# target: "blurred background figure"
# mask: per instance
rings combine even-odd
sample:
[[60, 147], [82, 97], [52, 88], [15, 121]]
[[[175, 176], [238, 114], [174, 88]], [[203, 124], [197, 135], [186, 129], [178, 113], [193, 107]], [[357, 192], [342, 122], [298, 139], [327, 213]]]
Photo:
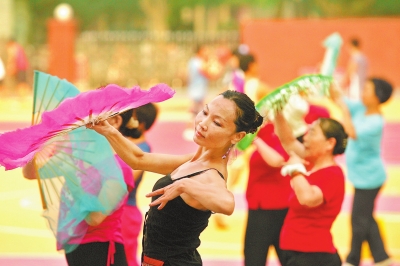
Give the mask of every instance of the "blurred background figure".
[[341, 266], [341, 260], [333, 241], [331, 230], [333, 224], [340, 212], [345, 192], [345, 176], [340, 166], [335, 161], [335, 156], [344, 153], [347, 142], [347, 136], [342, 125], [335, 120], [328, 118], [322, 118], [314, 122], [304, 137], [304, 143], [300, 143], [293, 135], [292, 130], [282, 114], [278, 113], [274, 121], [276, 132], [285, 150], [291, 156], [282, 170], [281, 174], [290, 176], [290, 183], [292, 188], [289, 198], [289, 209], [282, 228], [280, 238], [280, 247], [282, 251], [282, 266], [300, 266], [304, 265], [313, 266]]
[[5, 67], [2, 59], [0, 56], [0, 93], [2, 93], [4, 89], [3, 87], [4, 85], [5, 71]]
[[[187, 89], [189, 98], [192, 102], [189, 110], [192, 115], [191, 120], [203, 109], [204, 101], [207, 96], [208, 89], [210, 80], [218, 78], [221, 74], [222, 68], [215, 57], [211, 56], [209, 48], [204, 44], [198, 44], [195, 48], [195, 53], [190, 59], [187, 66], [188, 74], [188, 82]], [[192, 141], [194, 132], [192, 123], [188, 123], [186, 130], [182, 133], [185, 140]]]
[[274, 246], [276, 252], [281, 262], [282, 256], [279, 241], [281, 229], [288, 210], [290, 189], [290, 180], [289, 176], [282, 176], [280, 172], [284, 163], [289, 157], [283, 148], [278, 137], [274, 132], [274, 127], [272, 123], [266, 123], [259, 131], [256, 138], [253, 143], [256, 148], [254, 152], [251, 154], [248, 166], [249, 170], [246, 193], [247, 206], [248, 212], [244, 243], [244, 260], [246, 266], [265, 266], [267, 261], [270, 246]]
[[29, 62], [24, 49], [19, 43], [12, 39], [7, 42], [7, 50], [6, 73], [6, 77], [8, 80], [7, 89], [9, 94], [13, 96], [26, 94], [29, 88], [27, 76], [28, 74]]
[[227, 64], [227, 70], [225, 75], [222, 81], [224, 86], [231, 90], [234, 90], [239, 92], [244, 93], [245, 75], [243, 71], [240, 67], [240, 62], [242, 56], [247, 54], [249, 49], [246, 45], [242, 44], [235, 48], [232, 52]]
[[373, 215], [375, 206], [375, 202], [378, 195], [387, 178], [386, 170], [382, 156], [381, 149], [384, 125], [384, 120], [381, 109], [381, 105], [390, 99], [393, 91], [392, 85], [385, 80], [377, 78], [370, 78], [367, 81], [361, 95], [361, 100], [354, 101], [341, 96], [339, 90], [332, 90], [332, 98], [342, 111], [343, 116], [342, 118], [344, 127], [349, 137], [348, 147], [346, 150], [346, 164], [348, 171], [348, 178], [355, 188], [351, 217], [352, 236], [351, 241], [351, 249], [346, 259], [346, 266], [358, 266], [360, 262], [362, 243], [367, 240], [376, 265], [385, 266], [389, 266], [392, 262], [385, 249], [380, 230], [377, 222]]
[[[140, 266], [138, 258], [138, 238], [141, 231], [142, 230], [143, 216], [137, 204], [137, 197], [136, 197], [138, 188], [142, 180], [144, 171], [140, 170], [133, 170], [133, 176], [135, 185], [132, 191], [129, 192], [127, 203], [126, 203], [122, 217], [122, 233], [124, 240], [124, 244], [127, 260], [129, 266]], [[121, 114], [122, 122], [125, 126], [120, 129], [120, 132], [131, 141], [137, 145], [143, 152], [151, 152], [151, 148], [146, 138], [146, 132], [151, 128], [155, 121], [158, 114], [158, 108], [153, 103], [149, 103]]]
[[348, 51], [350, 55], [350, 59], [349, 59], [346, 71], [342, 82], [342, 86], [346, 87], [348, 92], [348, 96], [350, 99], [359, 100], [367, 78], [368, 72], [368, 60], [366, 56], [361, 49], [361, 41], [357, 38], [350, 38], [348, 45]]
[[249, 53], [244, 55], [240, 57], [239, 64], [240, 69], [244, 72], [245, 78], [244, 92], [257, 104], [259, 100], [260, 100], [270, 92], [272, 91], [267, 84], [260, 80], [259, 73], [258, 63], [255, 56], [249, 52]]

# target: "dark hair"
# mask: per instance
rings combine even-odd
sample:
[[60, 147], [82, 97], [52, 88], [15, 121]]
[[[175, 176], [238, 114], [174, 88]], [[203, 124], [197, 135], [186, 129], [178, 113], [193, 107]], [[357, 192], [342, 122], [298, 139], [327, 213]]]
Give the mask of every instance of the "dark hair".
[[350, 42], [352, 46], [359, 48], [360, 46], [360, 42], [358, 38], [353, 37], [353, 38], [350, 39]]
[[197, 54], [203, 49], [207, 46], [203, 43], [196, 43], [194, 47], [194, 53]]
[[393, 90], [393, 88], [391, 84], [385, 80], [378, 78], [370, 78], [369, 80], [373, 82], [376, 96], [377, 96], [381, 104], [385, 102], [391, 97]]
[[121, 114], [122, 119], [122, 123], [120, 128], [120, 132], [125, 136], [134, 138], [138, 138], [144, 133], [137, 128], [128, 128], [127, 125], [135, 112], [136, 118], [140, 124], [144, 123], [144, 127], [145, 131], [150, 129], [154, 123], [158, 113], [158, 109], [153, 103], [149, 103], [139, 107], [129, 110]]
[[239, 60], [240, 63], [240, 58], [243, 56], [239, 51], [237, 48], [231, 51], [231, 55], [237, 57]]
[[343, 125], [337, 121], [333, 119], [329, 118], [320, 118], [318, 119], [320, 127], [322, 130], [324, 135], [327, 139], [331, 138], [335, 138], [336, 142], [335, 146], [333, 150], [333, 155], [337, 155], [342, 154], [344, 153], [347, 145], [348, 136], [344, 129]]
[[244, 131], [247, 133], [255, 133], [260, 125], [261, 126], [263, 122], [263, 118], [256, 109], [254, 103], [246, 94], [231, 90], [228, 90], [220, 94], [220, 95], [224, 96], [223, 97], [232, 101], [236, 104], [237, 108], [237, 117], [235, 121], [236, 127], [236, 132]]
[[244, 71], [244, 72], [248, 71], [250, 64], [256, 62], [254, 55], [250, 54], [245, 54], [239, 57], [239, 65], [240, 69]]

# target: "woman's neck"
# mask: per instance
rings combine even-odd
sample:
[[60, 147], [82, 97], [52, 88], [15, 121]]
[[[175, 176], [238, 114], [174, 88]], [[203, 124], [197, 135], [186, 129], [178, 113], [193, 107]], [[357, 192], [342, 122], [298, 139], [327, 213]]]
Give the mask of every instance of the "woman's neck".
[[[204, 148], [205, 147], [199, 147], [199, 148], [191, 160], [192, 162], [196, 161], [201, 162], [205, 162], [215, 164], [213, 163], [222, 164], [226, 164], [226, 160], [227, 162], [229, 157], [226, 153], [226, 151], [223, 152], [225, 153], [220, 152], [216, 152], [216, 150]], [[227, 156], [224, 160], [222, 157], [226, 154]]]
[[378, 105], [369, 105], [371, 106], [366, 106], [366, 109], [365, 114], [368, 115], [379, 114], [381, 113], [380, 106]]
[[321, 155], [310, 165], [309, 170], [312, 172], [328, 167], [336, 165], [336, 163], [333, 156], [331, 155]]

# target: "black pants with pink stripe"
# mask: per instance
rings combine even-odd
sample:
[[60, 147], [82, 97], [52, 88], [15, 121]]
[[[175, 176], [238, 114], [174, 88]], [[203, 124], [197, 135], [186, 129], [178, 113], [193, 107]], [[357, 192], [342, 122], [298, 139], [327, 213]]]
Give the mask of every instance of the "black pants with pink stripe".
[[[66, 253], [67, 262], [69, 266], [107, 266], [109, 246], [111, 244], [108, 242], [91, 242], [93, 243], [80, 244], [76, 249], [69, 253]], [[111, 266], [128, 266], [126, 258], [123, 244], [115, 243], [114, 263], [111, 263]]]

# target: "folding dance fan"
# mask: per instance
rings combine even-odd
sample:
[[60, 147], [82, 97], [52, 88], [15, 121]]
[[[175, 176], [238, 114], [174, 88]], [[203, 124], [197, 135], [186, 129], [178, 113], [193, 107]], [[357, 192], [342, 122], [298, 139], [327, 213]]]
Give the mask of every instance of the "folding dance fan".
[[75, 248], [87, 230], [88, 226], [84, 219], [91, 212], [101, 212], [107, 214], [118, 208], [127, 191], [123, 176], [109, 144], [104, 137], [91, 130], [87, 130], [83, 125], [104, 119], [130, 108], [136, 107], [149, 102], [156, 102], [170, 98], [174, 92], [165, 85], [156, 86], [148, 91], [143, 91], [138, 87], [129, 90], [113, 85], [91, 92], [81, 93], [71, 84], [65, 81], [41, 72], [35, 72], [33, 123], [31, 127], [0, 135], [0, 143], [16, 147], [16, 151], [0, 148], [0, 164], [9, 169], [24, 165], [33, 158], [38, 172], [40, 189], [45, 216], [57, 239], [57, 248], [70, 252]]
[[[138, 86], [128, 89], [120, 87], [114, 84], [111, 84], [99, 89], [81, 93], [73, 97], [67, 98], [63, 101], [54, 109], [50, 111], [46, 111], [42, 113], [40, 123], [27, 128], [22, 129], [0, 135], [0, 165], [2, 165], [8, 170], [24, 165], [32, 159], [34, 154], [46, 143], [53, 138], [77, 129], [90, 123], [95, 123], [106, 119], [114, 115], [150, 102], [160, 102], [170, 98], [174, 95], [175, 91], [164, 84], [158, 84], [148, 90], [143, 90]], [[40, 106], [47, 105], [51, 106], [51, 104], [39, 104], [35, 103], [35, 107]], [[52, 99], [52, 96], [48, 96]]]
[[[328, 95], [330, 85], [333, 80], [332, 77], [317, 74], [311, 75], [305, 75], [298, 78], [276, 89], [263, 98], [256, 104], [256, 108], [265, 119], [269, 119], [273, 117], [278, 111], [282, 110], [288, 101], [291, 95], [297, 94], [301, 94], [305, 96], [318, 95]], [[237, 145], [238, 149], [243, 150], [247, 149], [251, 144], [257, 133], [252, 134], [247, 134]]]

